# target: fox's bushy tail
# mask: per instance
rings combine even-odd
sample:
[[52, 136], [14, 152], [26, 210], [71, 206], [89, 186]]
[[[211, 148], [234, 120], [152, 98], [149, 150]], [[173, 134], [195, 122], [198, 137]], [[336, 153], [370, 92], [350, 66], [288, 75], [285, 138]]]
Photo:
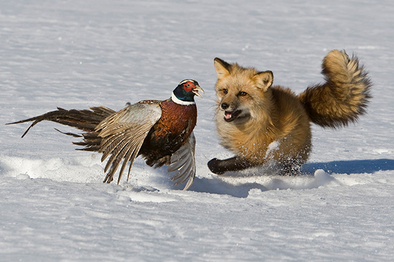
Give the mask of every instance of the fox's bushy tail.
[[24, 137], [30, 129], [38, 123], [45, 120], [54, 122], [73, 127], [78, 129], [84, 131], [81, 135], [73, 133], [66, 133], [56, 130], [64, 134], [76, 137], [81, 137], [84, 139], [80, 142], [73, 142], [77, 145], [81, 146], [85, 146], [79, 150], [94, 151], [99, 151], [102, 138], [98, 136], [98, 132], [96, 130], [96, 126], [107, 117], [116, 112], [113, 110], [102, 106], [100, 107], [91, 107], [90, 110], [74, 110], [76, 109], [67, 110], [60, 108], [54, 111], [49, 112], [42, 115], [19, 121], [7, 124], [15, 124], [27, 122], [33, 122], [21, 137]]
[[343, 51], [334, 50], [329, 52], [323, 60], [322, 69], [322, 73], [325, 78], [325, 83], [309, 87], [305, 91], [298, 95], [299, 100], [302, 102], [312, 122], [321, 126], [335, 128], [345, 126], [352, 122], [356, 122], [359, 116], [365, 114], [365, 110], [368, 102], [371, 97], [370, 92], [371, 82], [367, 75], [367, 73], [359, 62], [357, 57], [353, 55], [351, 58]]

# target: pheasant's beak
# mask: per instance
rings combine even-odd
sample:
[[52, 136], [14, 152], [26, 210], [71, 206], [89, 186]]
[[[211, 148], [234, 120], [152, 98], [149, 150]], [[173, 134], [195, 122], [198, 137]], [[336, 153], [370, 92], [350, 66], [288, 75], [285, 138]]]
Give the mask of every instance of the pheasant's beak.
[[196, 96], [197, 94], [197, 96], [202, 98], [202, 95], [197, 91], [200, 91], [205, 94], [205, 92], [199, 85], [195, 85], [195, 87], [192, 91]]

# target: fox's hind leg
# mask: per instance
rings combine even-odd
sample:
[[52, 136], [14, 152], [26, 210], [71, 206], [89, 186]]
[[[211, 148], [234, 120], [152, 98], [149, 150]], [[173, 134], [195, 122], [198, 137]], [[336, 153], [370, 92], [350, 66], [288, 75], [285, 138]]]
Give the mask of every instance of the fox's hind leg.
[[277, 174], [283, 176], [297, 176], [301, 174], [301, 167], [302, 165], [303, 164], [292, 161], [287, 161], [280, 163], [278, 166], [278, 170]]
[[289, 176], [294, 176], [301, 175], [301, 168], [303, 164], [305, 164], [308, 158], [310, 151], [310, 146], [306, 146], [304, 150], [301, 150], [297, 156], [289, 156], [284, 158], [279, 161], [278, 162], [277, 173], [278, 175]]

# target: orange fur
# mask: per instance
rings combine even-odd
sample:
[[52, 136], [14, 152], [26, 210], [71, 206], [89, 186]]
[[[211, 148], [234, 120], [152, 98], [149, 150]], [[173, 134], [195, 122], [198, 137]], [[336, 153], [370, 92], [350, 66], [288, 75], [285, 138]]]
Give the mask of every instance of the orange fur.
[[215, 119], [221, 143], [226, 148], [235, 153], [236, 157], [225, 160], [212, 159], [208, 164], [212, 172], [219, 174], [229, 171], [235, 171], [254, 166], [260, 166], [272, 159], [280, 164], [284, 173], [297, 173], [301, 165], [307, 161], [311, 150], [311, 121], [322, 126], [337, 127], [356, 120], [359, 115], [363, 114], [368, 100], [370, 83], [366, 73], [359, 67], [357, 58], [349, 59], [345, 52], [334, 50], [329, 53], [323, 61], [323, 73], [326, 78], [326, 83], [312, 87], [297, 96], [290, 89], [279, 86], [271, 86], [273, 81], [273, 75], [271, 71], [259, 72], [253, 68], [245, 68], [236, 64], [229, 64], [219, 58], [215, 58], [215, 67], [218, 79], [215, 88], [218, 100]]

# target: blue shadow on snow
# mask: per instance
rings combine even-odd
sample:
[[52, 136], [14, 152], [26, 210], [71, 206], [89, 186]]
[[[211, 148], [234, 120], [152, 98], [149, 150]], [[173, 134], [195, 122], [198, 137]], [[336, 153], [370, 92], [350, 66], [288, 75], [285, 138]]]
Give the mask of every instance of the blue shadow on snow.
[[323, 163], [307, 163], [302, 166], [302, 171], [306, 173], [313, 174], [316, 170], [321, 169], [330, 174], [333, 173], [357, 174], [358, 173], [373, 173], [379, 171], [383, 171], [394, 170], [394, 160], [388, 159], [377, 159], [373, 160], [357, 160], [339, 161], [335, 161]]

